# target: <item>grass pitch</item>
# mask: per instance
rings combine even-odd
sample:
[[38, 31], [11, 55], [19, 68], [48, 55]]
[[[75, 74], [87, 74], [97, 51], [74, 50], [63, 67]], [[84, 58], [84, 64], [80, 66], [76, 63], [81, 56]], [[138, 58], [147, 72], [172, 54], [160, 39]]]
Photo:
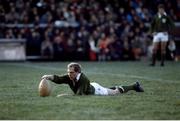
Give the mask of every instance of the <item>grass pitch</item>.
[[51, 83], [53, 87], [51, 96], [47, 97], [39, 97], [38, 92], [38, 86], [42, 75], [47, 74], [62, 74], [66, 73], [66, 66], [69, 62], [39, 62], [33, 63], [29, 62], [17, 63], [10, 62], [6, 63], [4, 62], [0, 64], [0, 120], [6, 119], [31, 120], [35, 119], [40, 120], [46, 119], [49, 120], [64, 120], [69, 119], [67, 120], [75, 119], [80, 120], [91, 119], [89, 120], [97, 119], [106, 120], [104, 119], [114, 120], [118, 119], [123, 120], [127, 119], [131, 120], [147, 119], [145, 120], [154, 119], [180, 119], [180, 62], [166, 62], [166, 67], [161, 67], [158, 65], [155, 67], [149, 67], [147, 62], [80, 62], [83, 68], [83, 72], [88, 76], [91, 81], [97, 82], [104, 86], [108, 87], [119, 84], [127, 85], [139, 80], [145, 89], [145, 93], [137, 93], [133, 91], [121, 95], [113, 96], [66, 96], [57, 98], [56, 95], [63, 93], [73, 94], [67, 85], [58, 85]]

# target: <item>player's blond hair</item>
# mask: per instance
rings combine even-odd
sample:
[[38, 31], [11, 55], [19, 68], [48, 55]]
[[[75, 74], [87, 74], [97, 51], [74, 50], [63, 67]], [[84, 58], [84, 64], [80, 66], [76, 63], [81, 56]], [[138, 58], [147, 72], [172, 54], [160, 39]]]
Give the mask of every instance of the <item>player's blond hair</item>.
[[78, 63], [72, 62], [68, 64], [67, 67], [68, 68], [69, 68], [73, 67], [75, 72], [77, 72], [81, 73], [81, 65]]

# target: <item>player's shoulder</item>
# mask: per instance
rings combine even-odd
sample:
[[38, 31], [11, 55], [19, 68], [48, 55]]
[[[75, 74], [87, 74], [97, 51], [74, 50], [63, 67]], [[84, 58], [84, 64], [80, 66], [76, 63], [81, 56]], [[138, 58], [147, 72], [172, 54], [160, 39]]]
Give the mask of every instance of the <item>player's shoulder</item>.
[[80, 77], [83, 78], [87, 78], [85, 74], [83, 73], [81, 73]]
[[87, 76], [83, 73], [81, 73], [80, 79], [83, 80], [89, 80]]

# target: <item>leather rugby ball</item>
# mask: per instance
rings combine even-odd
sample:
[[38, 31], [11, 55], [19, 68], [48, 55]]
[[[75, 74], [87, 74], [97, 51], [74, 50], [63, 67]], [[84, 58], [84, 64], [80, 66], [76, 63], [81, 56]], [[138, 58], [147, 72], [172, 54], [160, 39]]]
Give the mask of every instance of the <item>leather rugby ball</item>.
[[41, 97], [45, 97], [50, 95], [51, 91], [51, 86], [49, 81], [45, 79], [42, 79], [39, 84], [39, 88], [38, 92], [39, 90], [39, 94]]

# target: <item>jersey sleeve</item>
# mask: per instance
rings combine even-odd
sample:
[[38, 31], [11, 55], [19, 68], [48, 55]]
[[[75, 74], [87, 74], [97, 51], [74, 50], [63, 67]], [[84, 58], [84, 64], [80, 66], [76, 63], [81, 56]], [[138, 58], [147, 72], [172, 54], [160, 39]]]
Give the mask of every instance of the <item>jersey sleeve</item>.
[[152, 34], [155, 30], [156, 22], [156, 16], [155, 16], [152, 21], [150, 27], [150, 31]]
[[172, 19], [168, 16], [167, 19], [168, 19], [169, 31], [171, 31], [175, 28], [175, 24]]
[[54, 76], [54, 79], [51, 81], [57, 84], [68, 84], [69, 80], [70, 80], [68, 76], [69, 75], [64, 75], [60, 76], [56, 75], [52, 75]]

